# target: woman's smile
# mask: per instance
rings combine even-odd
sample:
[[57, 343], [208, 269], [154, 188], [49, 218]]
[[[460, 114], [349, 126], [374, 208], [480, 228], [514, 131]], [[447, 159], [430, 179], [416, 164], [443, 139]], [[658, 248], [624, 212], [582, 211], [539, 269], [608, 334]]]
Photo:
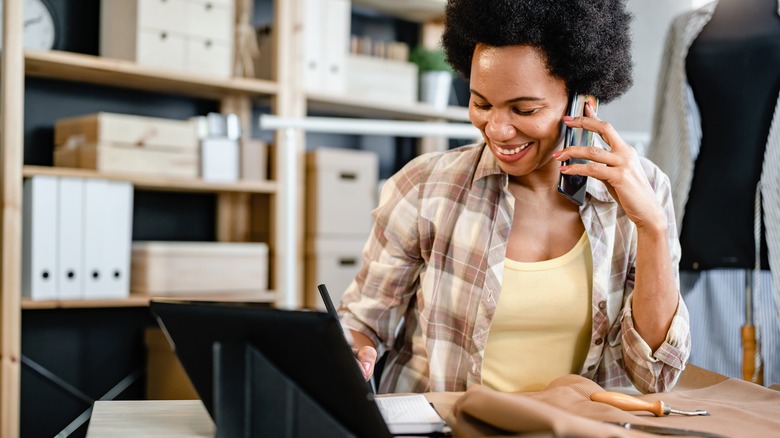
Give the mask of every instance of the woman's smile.
[[528, 150], [535, 142], [525, 142], [525, 143], [505, 145], [500, 145], [492, 142], [492, 144], [496, 152], [496, 158], [505, 162], [511, 162], [519, 160], [525, 155]]

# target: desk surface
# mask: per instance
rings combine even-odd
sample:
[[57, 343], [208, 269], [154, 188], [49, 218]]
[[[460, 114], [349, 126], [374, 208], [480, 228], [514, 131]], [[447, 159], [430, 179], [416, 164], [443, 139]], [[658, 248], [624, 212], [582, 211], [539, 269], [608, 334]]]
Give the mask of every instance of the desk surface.
[[201, 437], [215, 437], [216, 428], [200, 400], [183, 400], [181, 401], [97, 401], [94, 405], [87, 433], [87, 438], [120, 437]]
[[[216, 428], [200, 400], [183, 400], [181, 401], [97, 401], [94, 406], [86, 438], [110, 438], [143, 436], [152, 438], [163, 437], [215, 437]], [[707, 387], [728, 379], [726, 377], [689, 364], [677, 384], [674, 390], [685, 390]], [[453, 424], [453, 405], [462, 392], [430, 393], [424, 394], [449, 424]]]

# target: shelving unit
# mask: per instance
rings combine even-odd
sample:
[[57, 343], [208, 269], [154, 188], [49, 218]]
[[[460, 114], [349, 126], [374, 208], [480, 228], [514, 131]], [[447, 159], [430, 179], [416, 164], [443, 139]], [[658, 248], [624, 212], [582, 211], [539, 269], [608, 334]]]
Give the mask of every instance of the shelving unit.
[[247, 293], [243, 294], [239, 293], [212, 295], [207, 294], [189, 295], [183, 295], [163, 297], [152, 297], [133, 295], [125, 299], [117, 300], [74, 300], [70, 301], [62, 300], [38, 300], [22, 299], [21, 303], [22, 309], [28, 310], [37, 309], [73, 309], [96, 308], [144, 307], [147, 307], [152, 299], [156, 298], [169, 300], [171, 299], [191, 301], [214, 301], [237, 302], [273, 303], [276, 297], [276, 292], [269, 290], [260, 294], [256, 293]]
[[[266, 229], [271, 250], [271, 289], [263, 294], [210, 296], [204, 295], [180, 297], [186, 299], [266, 302], [293, 308], [303, 302], [300, 285], [288, 282], [281, 273], [283, 261], [293, 261], [296, 278], [303, 278], [303, 223], [300, 217], [290, 218], [285, 207], [292, 205], [303, 211], [303, 193], [290, 191], [285, 182], [294, 181], [293, 187], [304, 187], [304, 133], [300, 130], [277, 131], [273, 142], [277, 152], [271, 165], [274, 180], [223, 184], [203, 181], [105, 173], [86, 170], [24, 165], [24, 137], [25, 77], [61, 80], [217, 100], [223, 112], [237, 112], [244, 126], [256, 123], [252, 115], [253, 102], [269, 103], [272, 114], [282, 117], [305, 117], [309, 109], [335, 115], [405, 120], [468, 121], [468, 109], [455, 107], [439, 110], [423, 104], [400, 105], [352, 97], [304, 92], [301, 86], [302, 39], [301, 30], [303, 0], [274, 0], [273, 32], [275, 80], [236, 78], [225, 79], [144, 67], [131, 62], [62, 51], [28, 52], [23, 51], [23, 0], [1, 0], [4, 12], [0, 72], [0, 215], [0, 437], [20, 436], [21, 312], [51, 309], [92, 309], [148, 306], [150, 297], [134, 296], [124, 300], [37, 301], [21, 299], [21, 277], [22, 184], [25, 177], [48, 175], [111, 179], [131, 182], [136, 188], [153, 191], [211, 193], [217, 196], [217, 239], [223, 241], [245, 241], [251, 228], [257, 226]], [[365, 6], [408, 20], [423, 22], [441, 17], [446, 0], [353, 0], [353, 4]], [[429, 148], [439, 147], [433, 139]]]
[[205, 181], [198, 179], [167, 178], [134, 174], [126, 174], [99, 172], [94, 170], [56, 167], [25, 165], [23, 169], [23, 177], [42, 175], [85, 178], [96, 178], [131, 182], [136, 188], [167, 191], [184, 192], [225, 193], [274, 194], [277, 190], [277, 183], [271, 180], [263, 181], [240, 181], [233, 183], [224, 183]]
[[275, 95], [278, 90], [277, 84], [271, 81], [256, 79], [234, 78], [225, 79], [141, 66], [129, 61], [103, 58], [96, 56], [58, 51], [42, 52], [29, 52], [25, 53], [25, 72], [28, 76], [67, 80], [177, 94], [221, 100], [227, 95], [235, 95], [251, 97]]
[[460, 107], [449, 107], [443, 110], [438, 109], [424, 103], [408, 104], [401, 104], [393, 102], [378, 102], [374, 99], [370, 100], [362, 99], [358, 97], [311, 93], [307, 93], [307, 103], [309, 109], [339, 115], [358, 115], [375, 118], [387, 118], [409, 120], [443, 120], [469, 122], [468, 108]]

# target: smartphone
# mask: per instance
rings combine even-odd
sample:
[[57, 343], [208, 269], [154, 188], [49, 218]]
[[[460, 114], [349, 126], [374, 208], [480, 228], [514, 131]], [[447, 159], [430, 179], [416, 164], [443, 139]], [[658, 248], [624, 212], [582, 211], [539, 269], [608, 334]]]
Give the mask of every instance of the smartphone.
[[[561, 173], [558, 185], [558, 191], [579, 206], [583, 205], [587, 186], [587, 177], [579, 175], [566, 175]], [[593, 132], [580, 128], [572, 128], [563, 124], [564, 145], [564, 149], [570, 146], [593, 146], [594, 138]], [[585, 104], [589, 102], [593, 110], [597, 112], [598, 104], [598, 99], [591, 95], [573, 93], [570, 99], [566, 114], [573, 117], [580, 117], [585, 115]], [[563, 161], [562, 165], [576, 164], [589, 162], [580, 158]]]

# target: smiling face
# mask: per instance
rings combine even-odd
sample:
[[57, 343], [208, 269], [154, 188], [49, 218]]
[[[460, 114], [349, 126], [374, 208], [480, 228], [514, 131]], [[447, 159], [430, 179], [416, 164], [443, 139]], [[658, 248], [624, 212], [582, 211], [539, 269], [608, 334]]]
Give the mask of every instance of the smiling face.
[[541, 51], [531, 46], [513, 46], [495, 47], [478, 44], [475, 49], [470, 76], [471, 93], [469, 111], [471, 121], [480, 131], [503, 171], [521, 180], [538, 176], [543, 179], [557, 179], [559, 163], [551, 158], [551, 154], [562, 146], [562, 121], [568, 102], [566, 86], [563, 80], [550, 74]]

